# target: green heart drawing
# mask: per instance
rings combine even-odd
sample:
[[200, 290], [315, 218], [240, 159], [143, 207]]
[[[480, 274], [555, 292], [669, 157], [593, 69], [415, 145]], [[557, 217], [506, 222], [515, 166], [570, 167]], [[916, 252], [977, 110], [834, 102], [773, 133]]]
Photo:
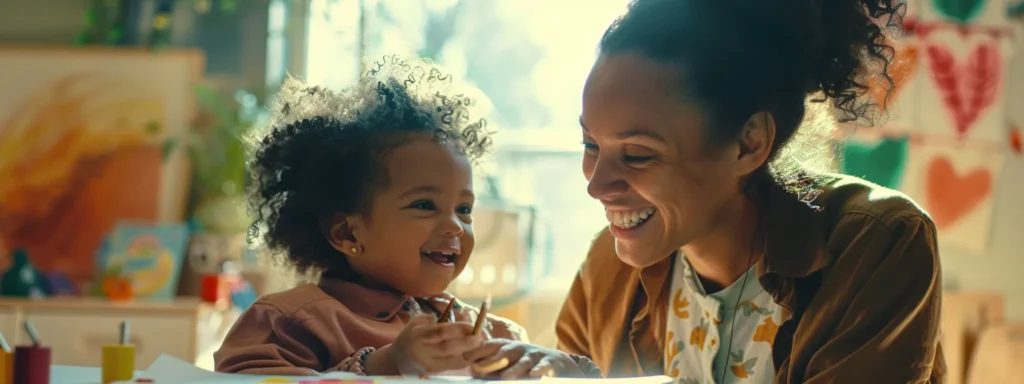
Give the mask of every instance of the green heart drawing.
[[985, 7], [986, 0], [932, 0], [933, 6], [942, 16], [955, 21], [960, 24], [967, 24], [979, 16], [981, 12]]
[[896, 189], [900, 187], [905, 166], [909, 142], [907, 137], [884, 139], [876, 143], [857, 142], [852, 140], [845, 142], [842, 148], [841, 169], [844, 174], [860, 177], [866, 180], [888, 188]]

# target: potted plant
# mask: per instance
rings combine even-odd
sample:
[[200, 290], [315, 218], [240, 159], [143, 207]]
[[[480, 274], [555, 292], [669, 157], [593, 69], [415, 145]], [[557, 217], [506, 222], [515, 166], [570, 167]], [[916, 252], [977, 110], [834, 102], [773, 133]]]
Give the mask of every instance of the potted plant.
[[250, 221], [246, 213], [244, 195], [247, 179], [244, 137], [251, 129], [266, 122], [268, 116], [254, 93], [244, 90], [237, 90], [230, 100], [208, 85], [198, 84], [195, 90], [200, 110], [193, 131], [193, 136], [189, 148], [194, 168], [194, 189], [196, 201], [193, 218], [201, 231], [213, 234], [233, 234], [245, 232]]

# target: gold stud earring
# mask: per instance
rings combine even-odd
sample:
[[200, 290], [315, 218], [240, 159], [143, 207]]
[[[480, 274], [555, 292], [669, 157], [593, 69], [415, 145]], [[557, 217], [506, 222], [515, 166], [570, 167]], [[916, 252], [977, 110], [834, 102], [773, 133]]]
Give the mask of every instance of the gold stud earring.
[[351, 247], [350, 250], [353, 253], [358, 253], [359, 249], [356, 247]]

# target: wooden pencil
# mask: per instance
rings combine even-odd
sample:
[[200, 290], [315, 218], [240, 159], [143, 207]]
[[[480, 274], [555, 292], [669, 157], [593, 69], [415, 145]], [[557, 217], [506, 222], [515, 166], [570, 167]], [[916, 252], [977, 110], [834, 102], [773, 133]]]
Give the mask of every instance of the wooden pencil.
[[473, 335], [479, 335], [482, 330], [484, 322], [491, 305], [491, 298], [489, 294], [485, 299], [480, 308], [479, 314], [473, 329]]
[[437, 320], [438, 323], [447, 322], [450, 320], [451, 314], [455, 301], [456, 300], [452, 299], [445, 309], [439, 316]]

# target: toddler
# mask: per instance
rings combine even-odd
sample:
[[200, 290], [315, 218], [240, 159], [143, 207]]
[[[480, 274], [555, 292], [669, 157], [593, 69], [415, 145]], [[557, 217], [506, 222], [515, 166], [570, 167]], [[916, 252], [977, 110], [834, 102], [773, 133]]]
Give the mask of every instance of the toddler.
[[[350, 89], [339, 95], [289, 78], [284, 84], [269, 132], [255, 141], [249, 167], [254, 179], [249, 201], [255, 216], [253, 227], [269, 248], [301, 272], [318, 272], [320, 281], [262, 297], [242, 314], [215, 355], [216, 371], [268, 375], [314, 375], [335, 370], [368, 375], [422, 375], [450, 373], [506, 378], [529, 377], [550, 374], [561, 376], [601, 376], [591, 360], [528, 344], [525, 330], [508, 320], [487, 314], [480, 335], [472, 334], [480, 310], [457, 300], [443, 291], [464, 268], [474, 247], [472, 216], [474, 201], [471, 163], [487, 152], [490, 142], [484, 119], [470, 120], [470, 98], [456, 92], [451, 78], [427, 63], [387, 57]], [[496, 365], [505, 368], [483, 372], [478, 367]], [[438, 319], [451, 303], [452, 309], [445, 319]]]

